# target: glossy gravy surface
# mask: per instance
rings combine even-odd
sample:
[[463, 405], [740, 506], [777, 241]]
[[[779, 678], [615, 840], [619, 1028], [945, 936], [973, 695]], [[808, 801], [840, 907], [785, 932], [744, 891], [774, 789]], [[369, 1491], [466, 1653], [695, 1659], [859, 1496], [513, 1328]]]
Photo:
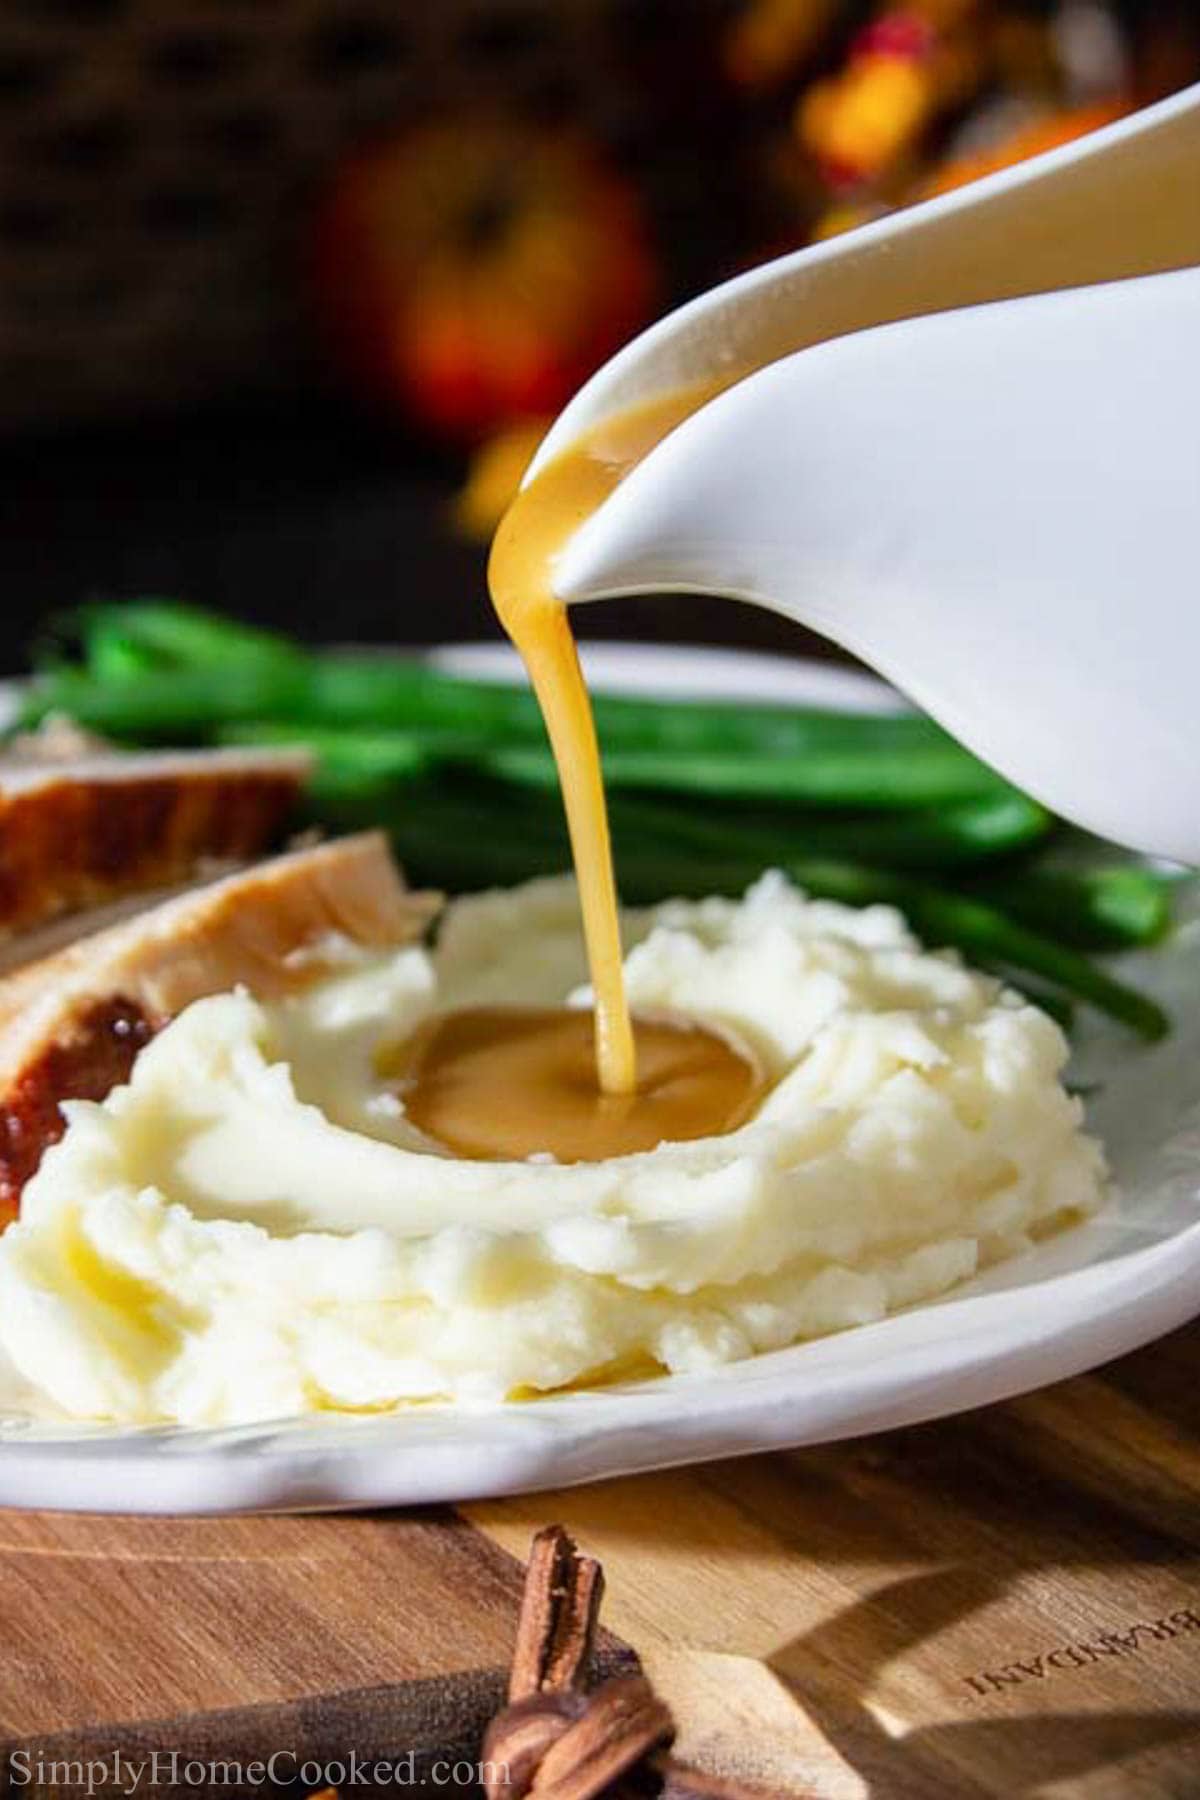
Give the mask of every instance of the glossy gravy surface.
[[650, 1150], [665, 1141], [679, 1141], [734, 1130], [748, 1118], [761, 1092], [761, 1076], [754, 1059], [723, 1036], [685, 1019], [661, 1017], [637, 1019], [638, 1083], [633, 1093], [606, 1094], [597, 1087], [591, 1013], [567, 1008], [479, 1007], [430, 1016], [388, 1061], [384, 1073], [396, 1083], [410, 1121], [458, 1156], [474, 1160], [520, 1160], [534, 1153], [548, 1153], [561, 1163], [592, 1161]]

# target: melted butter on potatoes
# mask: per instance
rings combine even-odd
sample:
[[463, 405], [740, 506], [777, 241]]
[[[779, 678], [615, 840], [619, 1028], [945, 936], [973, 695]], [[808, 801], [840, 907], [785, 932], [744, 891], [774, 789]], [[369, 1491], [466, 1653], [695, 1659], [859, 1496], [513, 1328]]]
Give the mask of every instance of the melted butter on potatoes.
[[324, 1408], [363, 1409], [438, 1398], [491, 1401], [636, 1369], [694, 1370], [869, 1320], [937, 1293], [1101, 1203], [1104, 1164], [1060, 1078], [1067, 1045], [1047, 1016], [951, 957], [922, 951], [894, 912], [808, 901], [778, 876], [766, 876], [740, 901], [674, 902], [628, 918], [628, 987], [635, 1009], [689, 1014], [748, 1043], [766, 1073], [766, 1098], [738, 1130], [600, 1163], [459, 1161], [417, 1132], [384, 1074], [390, 1051], [436, 1008], [587, 1003], [574, 886], [556, 880], [457, 902], [432, 953], [412, 947], [383, 958], [349, 954], [336, 975], [296, 998], [262, 1006], [242, 992], [196, 1001], [141, 1053], [129, 1084], [100, 1104], [72, 1103], [68, 1129], [26, 1191], [21, 1220], [0, 1238], [0, 1341], [26, 1377], [65, 1413], [105, 1419], [223, 1425]]

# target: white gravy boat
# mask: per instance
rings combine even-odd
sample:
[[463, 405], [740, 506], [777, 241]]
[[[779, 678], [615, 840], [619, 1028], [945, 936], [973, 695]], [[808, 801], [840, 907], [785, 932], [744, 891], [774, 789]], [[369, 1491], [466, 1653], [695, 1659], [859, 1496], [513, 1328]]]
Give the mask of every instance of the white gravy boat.
[[642, 334], [584, 387], [546, 437], [534, 471], [603, 417], [726, 371], [756, 370], [691, 415], [643, 461], [570, 541], [556, 565], [555, 589], [567, 603], [664, 589], [715, 593], [769, 607], [815, 628], [876, 666], [988, 762], [1069, 819], [1139, 849], [1200, 863], [1200, 267], [1200, 85], [1079, 142], [848, 235], [769, 264], [704, 295]]

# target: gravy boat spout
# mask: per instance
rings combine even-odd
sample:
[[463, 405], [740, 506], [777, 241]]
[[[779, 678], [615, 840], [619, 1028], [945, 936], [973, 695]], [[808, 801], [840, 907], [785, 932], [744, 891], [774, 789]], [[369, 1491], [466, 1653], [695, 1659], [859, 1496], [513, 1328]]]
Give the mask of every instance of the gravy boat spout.
[[661, 321], [598, 373], [551, 430], [531, 474], [606, 418], [692, 384], [723, 387], [641, 460], [566, 545], [555, 566], [554, 589], [566, 603], [666, 589], [721, 594], [788, 614], [864, 657], [1000, 771], [1071, 820], [1138, 849], [1200, 864], [1200, 86], [1048, 156], [739, 278]]

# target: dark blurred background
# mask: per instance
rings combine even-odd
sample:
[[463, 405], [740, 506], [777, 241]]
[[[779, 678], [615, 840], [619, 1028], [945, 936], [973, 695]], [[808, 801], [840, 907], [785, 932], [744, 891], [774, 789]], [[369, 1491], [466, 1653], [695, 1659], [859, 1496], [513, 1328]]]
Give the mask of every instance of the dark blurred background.
[[[177, 595], [322, 638], [417, 642], [493, 634], [482, 578], [487, 535], [543, 426], [590, 369], [664, 307], [752, 262], [845, 228], [1073, 136], [1182, 85], [1200, 74], [1200, 10], [1192, 0], [896, 0], [57, 0], [0, 0], [0, 571], [10, 672], [46, 619], [90, 596]], [[583, 632], [795, 646], [796, 629], [755, 611], [666, 599], [587, 609]]]

